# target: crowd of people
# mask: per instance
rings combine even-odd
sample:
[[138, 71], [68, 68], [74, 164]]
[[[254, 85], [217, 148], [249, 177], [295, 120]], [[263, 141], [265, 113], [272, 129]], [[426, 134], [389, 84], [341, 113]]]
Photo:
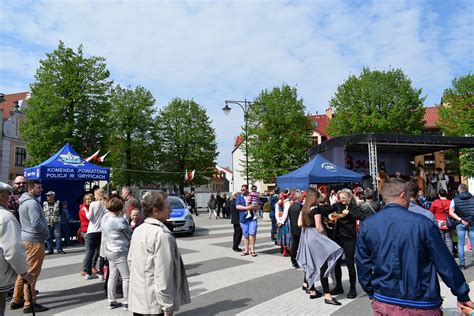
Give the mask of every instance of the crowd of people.
[[[437, 196], [425, 197], [419, 181], [408, 181], [396, 177], [384, 179], [381, 195], [369, 188], [362, 190], [358, 187], [351, 189], [330, 190], [328, 196], [313, 188], [304, 191], [274, 188], [270, 194], [265, 194], [258, 205], [254, 204], [247, 185], [243, 185], [240, 192], [233, 192], [229, 202], [231, 219], [234, 229], [232, 250], [241, 252], [241, 256], [251, 255], [256, 257], [255, 247], [258, 224], [256, 217], [247, 214], [267, 207], [272, 222], [271, 239], [281, 250], [282, 256], [289, 256], [293, 267], [304, 271], [304, 281], [302, 287], [311, 299], [324, 296], [324, 303], [334, 305], [342, 304], [334, 297], [344, 293], [341, 265], [344, 261], [349, 275], [349, 288], [346, 298], [353, 299], [357, 297], [356, 285], [357, 279], [371, 299], [373, 309], [384, 315], [409, 313], [418, 310], [419, 314], [442, 315], [441, 300], [434, 271], [438, 273], [458, 298], [460, 308], [465, 310], [473, 307], [468, 295], [469, 289], [460, 269], [467, 269], [464, 253], [464, 243], [467, 233], [470, 240], [474, 243], [474, 197], [469, 193], [465, 184], [458, 185], [458, 194], [450, 200], [443, 184], [437, 189]], [[315, 289], [315, 281], [321, 279], [322, 293]], [[329, 288], [328, 276], [333, 278], [334, 288]], [[403, 237], [394, 242], [393, 238], [401, 233]], [[244, 236], [244, 250], [239, 247]], [[453, 259], [459, 255], [459, 265]], [[398, 213], [391, 218], [391, 211]], [[410, 225], [405, 223], [409, 217]], [[457, 243], [457, 250], [452, 246]]]
[[[108, 310], [121, 307], [125, 310], [130, 310], [137, 315], [172, 315], [182, 305], [190, 302], [189, 288], [183, 262], [174, 236], [165, 224], [170, 215], [170, 205], [166, 194], [162, 192], [149, 192], [142, 197], [141, 202], [134, 198], [129, 187], [124, 187], [120, 195], [114, 190], [108, 197], [103, 189], [97, 188], [91, 193], [85, 193], [79, 212], [80, 224], [80, 235], [85, 241], [86, 250], [81, 275], [85, 280], [98, 279], [105, 281], [104, 288], [107, 294]], [[0, 183], [0, 271], [4, 277], [0, 278], [0, 315], [4, 315], [8, 293], [13, 289], [10, 310], [22, 308], [24, 313], [45, 312], [48, 308], [37, 303], [35, 285], [40, 274], [45, 255], [53, 253], [53, 242], [55, 238], [57, 253], [63, 253], [60, 234], [56, 232], [61, 223], [60, 217], [66, 206], [55, 200], [55, 192], [49, 191], [43, 204], [39, 202], [43, 192], [42, 183], [38, 180], [27, 181], [24, 177], [18, 177], [14, 183], [18, 186], [15, 191], [9, 184]], [[123, 294], [123, 302], [117, 301], [117, 289], [119, 285]], [[24, 190], [18, 199], [16, 195], [20, 185]], [[17, 203], [17, 210], [12, 203]]]
[[[240, 192], [235, 192], [229, 197], [220, 193], [222, 212], [231, 219], [234, 229], [232, 249], [242, 256], [257, 257], [256, 246], [259, 211], [268, 210], [272, 224], [270, 237], [295, 268], [303, 270], [302, 288], [310, 299], [323, 298], [325, 304], [341, 305], [337, 297], [345, 292], [342, 281], [342, 262], [346, 266], [349, 277], [348, 299], [357, 298], [356, 281], [369, 296], [374, 313], [383, 315], [402, 314], [442, 315], [438, 274], [458, 299], [459, 307], [467, 313], [474, 307], [469, 298], [469, 288], [461, 270], [468, 267], [464, 256], [466, 234], [474, 243], [474, 197], [469, 193], [465, 184], [459, 184], [456, 195], [450, 199], [447, 191], [442, 187], [437, 190], [437, 198], [427, 197], [417, 181], [405, 181], [396, 177], [384, 180], [379, 194], [371, 189], [347, 188], [332, 190], [327, 194], [312, 187], [304, 191], [275, 188], [261, 196], [255, 186], [242, 185]], [[109, 196], [100, 188], [85, 194], [79, 211], [80, 225], [80, 237], [84, 239], [86, 252], [80, 274], [86, 280], [99, 279], [104, 281], [109, 310], [120, 307], [138, 314], [161, 314], [172, 315], [180, 306], [191, 301], [184, 265], [173, 234], [165, 224], [172, 210], [164, 192], [147, 192], [140, 201], [133, 197], [130, 187], [124, 187], [119, 195], [115, 190]], [[1, 244], [0, 271], [5, 277], [0, 280], [0, 313], [4, 313], [7, 293], [13, 289], [10, 309], [23, 308], [24, 313], [47, 311], [47, 307], [37, 303], [35, 286], [46, 254], [59, 253], [64, 253], [60, 231], [61, 217], [68, 206], [57, 201], [55, 192], [49, 190], [42, 205], [39, 200], [43, 193], [42, 184], [37, 180], [28, 181], [23, 177], [16, 177], [13, 187], [0, 182], [0, 232]], [[211, 196], [208, 206], [210, 214], [218, 207], [217, 197]], [[117, 288], [123, 293], [123, 303], [117, 301]], [[318, 279], [321, 283], [322, 293], [316, 288]], [[334, 288], [329, 287], [329, 278], [333, 280]], [[459, 264], [453, 259], [456, 254], [459, 258]], [[243, 249], [239, 246], [243, 238]]]

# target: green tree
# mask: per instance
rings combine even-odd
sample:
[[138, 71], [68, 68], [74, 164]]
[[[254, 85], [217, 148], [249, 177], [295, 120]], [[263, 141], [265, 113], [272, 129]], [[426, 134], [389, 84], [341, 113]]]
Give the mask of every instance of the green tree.
[[[296, 88], [284, 84], [280, 87], [275, 87], [271, 90], [263, 90], [255, 100], [248, 113], [249, 167], [249, 174], [250, 180], [263, 180], [269, 182], [275, 181], [275, 177], [293, 170], [308, 161], [308, 150], [311, 145], [309, 136], [313, 130], [310, 118], [305, 112], [305, 107], [302, 99], [298, 97]], [[245, 171], [245, 161], [241, 161], [241, 170]]]
[[424, 104], [425, 97], [421, 97], [422, 89], [413, 89], [411, 80], [405, 75], [401, 69], [390, 69], [386, 71], [371, 70], [365, 67], [359, 76], [351, 75], [344, 83], [339, 86], [335, 95], [329, 103], [335, 110], [335, 116], [330, 122], [328, 129], [329, 134], [336, 136], [363, 133], [391, 133], [420, 134], [423, 128]]
[[[440, 118], [439, 123], [440, 127], [446, 135], [457, 136], [474, 136], [474, 75], [469, 74], [467, 75], [455, 78], [452, 82], [452, 87], [445, 90], [443, 95], [442, 104], [439, 109]], [[461, 173], [465, 176], [474, 176], [474, 149], [463, 149], [461, 153], [460, 161], [461, 165]]]
[[35, 76], [36, 81], [31, 86], [32, 97], [28, 101], [28, 106], [25, 110], [26, 120], [21, 127], [21, 135], [27, 141], [28, 165], [34, 165], [44, 160], [64, 145], [68, 141], [79, 154], [87, 153], [104, 144], [108, 136], [107, 114], [110, 108], [109, 97], [112, 82], [108, 80], [109, 72], [106, 68], [105, 59], [101, 57], [84, 57], [82, 45], [76, 51], [66, 47], [63, 42], [59, 42], [58, 48], [51, 53], [46, 54], [46, 58], [41, 60]]
[[155, 111], [154, 107], [155, 100], [151, 92], [144, 88], [139, 86], [134, 89], [117, 86], [113, 89], [111, 97], [112, 108], [110, 112], [110, 136], [109, 140], [110, 158], [110, 164], [112, 167], [112, 180], [115, 185], [125, 185], [151, 183], [156, 175], [150, 171], [156, 168], [154, 140], [156, 136]]
[[196, 185], [207, 183], [215, 168], [215, 161], [218, 155], [215, 131], [211, 125], [211, 121], [208, 116], [205, 109], [192, 100], [184, 100], [175, 98], [159, 112], [157, 119], [157, 144], [158, 152], [157, 156], [159, 164], [160, 174], [160, 180], [165, 183], [172, 184], [179, 184], [180, 193], [184, 193], [184, 187], [185, 183], [184, 176], [186, 171], [196, 170], [195, 177], [192, 183]]

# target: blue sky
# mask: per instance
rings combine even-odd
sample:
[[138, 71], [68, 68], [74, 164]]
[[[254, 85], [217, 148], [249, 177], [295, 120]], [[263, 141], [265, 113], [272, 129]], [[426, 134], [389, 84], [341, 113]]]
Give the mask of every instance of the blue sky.
[[472, 1], [401, 1], [396, 0], [376, 1], [244, 1], [160, 1], [142, 0], [132, 1], [96, 0], [32, 1], [0, 0], [0, 93], [27, 91], [41, 60], [62, 41], [69, 47], [76, 48], [83, 43], [85, 54], [104, 57], [115, 83], [134, 86], [140, 85], [153, 92], [159, 109], [175, 97], [192, 98], [206, 108], [216, 131], [220, 154], [217, 162], [223, 166], [230, 166], [232, 146], [243, 122], [243, 112], [237, 107], [226, 117], [221, 110], [225, 99], [241, 100], [254, 98], [263, 90], [286, 83], [296, 86], [309, 113], [323, 113], [339, 85], [351, 74], [358, 74], [364, 66], [376, 69], [401, 68], [411, 78], [414, 87], [423, 89], [427, 106], [437, 104], [454, 77], [473, 72], [474, 52], [474, 7]]

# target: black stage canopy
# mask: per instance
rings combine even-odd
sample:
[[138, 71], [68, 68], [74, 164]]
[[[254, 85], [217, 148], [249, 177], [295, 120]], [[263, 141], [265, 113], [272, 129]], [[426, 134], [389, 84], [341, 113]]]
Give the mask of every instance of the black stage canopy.
[[378, 152], [393, 153], [398, 153], [403, 152], [416, 156], [449, 149], [474, 148], [474, 137], [460, 137], [433, 135], [415, 135], [397, 134], [371, 133], [369, 134], [358, 134], [336, 137], [326, 141], [310, 149], [310, 155], [311, 157], [337, 147], [344, 147], [346, 151], [357, 152], [367, 152], [369, 143], [372, 142], [376, 144]]

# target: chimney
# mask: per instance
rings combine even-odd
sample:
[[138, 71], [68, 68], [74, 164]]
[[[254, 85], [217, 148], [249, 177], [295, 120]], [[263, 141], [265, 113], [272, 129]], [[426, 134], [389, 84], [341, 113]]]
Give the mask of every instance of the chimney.
[[326, 112], [326, 115], [328, 119], [332, 119], [333, 115], [333, 110], [330, 106], [329, 108], [327, 108], [325, 112]]

